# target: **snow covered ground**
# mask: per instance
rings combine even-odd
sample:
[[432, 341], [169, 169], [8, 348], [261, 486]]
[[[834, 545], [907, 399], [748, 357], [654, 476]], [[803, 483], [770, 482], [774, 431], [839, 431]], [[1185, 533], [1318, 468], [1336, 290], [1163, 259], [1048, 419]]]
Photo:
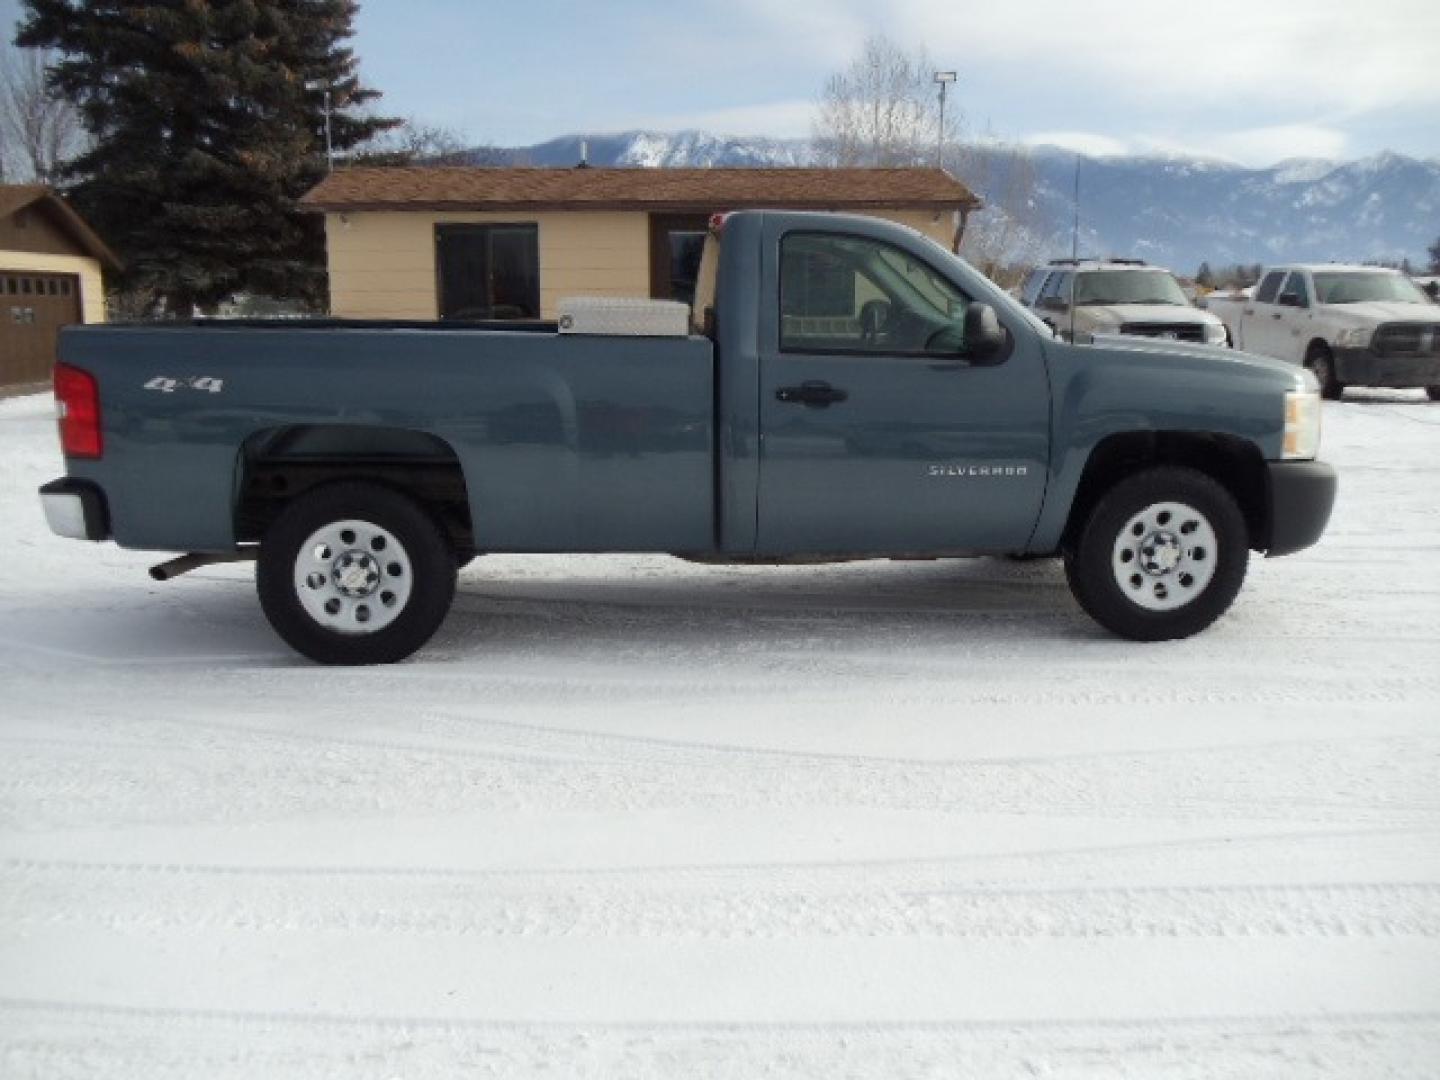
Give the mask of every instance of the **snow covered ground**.
[[1235, 610], [1199, 639], [1141, 648], [1099, 633], [1071, 603], [1058, 566], [988, 560], [789, 569], [699, 567], [660, 557], [486, 557], [467, 568], [449, 624], [416, 660], [389, 669], [325, 670], [295, 659], [266, 628], [246, 568], [217, 567], [159, 586], [142, 573], [155, 557], [51, 538], [32, 492], [61, 471], [46, 397], [0, 401], [0, 1076], [18, 1078], [420, 1078], [461, 1076], [650, 1077], [1436, 1077], [1440, 1062], [1440, 408], [1410, 394], [1326, 404], [1325, 455], [1342, 469], [1342, 496], [1325, 542], [1295, 558], [1255, 562]]

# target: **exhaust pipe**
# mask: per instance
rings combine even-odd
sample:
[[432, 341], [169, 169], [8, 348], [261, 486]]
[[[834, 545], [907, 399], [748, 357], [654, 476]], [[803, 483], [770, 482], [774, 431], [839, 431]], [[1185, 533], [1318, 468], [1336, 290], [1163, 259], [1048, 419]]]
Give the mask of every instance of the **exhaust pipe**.
[[152, 579], [159, 582], [167, 581], [202, 567], [214, 564], [254, 561], [259, 553], [257, 547], [226, 553], [190, 553], [151, 567], [148, 572]]

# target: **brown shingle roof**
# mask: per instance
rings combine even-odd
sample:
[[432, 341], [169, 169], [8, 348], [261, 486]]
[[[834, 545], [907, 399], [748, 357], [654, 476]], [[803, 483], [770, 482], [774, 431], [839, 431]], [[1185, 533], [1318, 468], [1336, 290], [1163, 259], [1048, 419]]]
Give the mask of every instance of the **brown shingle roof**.
[[106, 266], [115, 270], [123, 268], [120, 260], [73, 209], [66, 201], [46, 186], [37, 184], [0, 185], [0, 217], [7, 217], [34, 204], [42, 205], [70, 235], [80, 248]]
[[946, 172], [935, 168], [660, 168], [544, 168], [406, 167], [402, 168], [351, 168], [334, 172], [302, 198], [302, 204], [317, 210], [438, 210], [651, 209], [703, 211], [749, 208], [803, 209], [950, 209], [978, 207], [979, 201], [968, 188]]

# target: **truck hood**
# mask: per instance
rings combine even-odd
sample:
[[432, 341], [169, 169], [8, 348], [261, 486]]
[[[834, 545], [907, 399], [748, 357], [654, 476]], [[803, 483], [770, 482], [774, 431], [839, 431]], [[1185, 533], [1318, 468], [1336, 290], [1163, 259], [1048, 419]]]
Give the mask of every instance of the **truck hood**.
[[[1096, 350], [1096, 357], [1107, 362], [1118, 360], [1179, 362], [1188, 367], [1197, 364], [1226, 367], [1231, 370], [1244, 369], [1247, 373], [1272, 375], [1292, 385], [1305, 378], [1306, 373], [1296, 365], [1280, 360], [1226, 347], [1115, 334], [1095, 335], [1092, 348]], [[1079, 351], [1082, 357], [1085, 346], [1080, 346]]]
[[1108, 325], [1117, 327], [1123, 323], [1134, 322], [1186, 324], [1204, 323], [1219, 324], [1219, 317], [1198, 308], [1161, 304], [1151, 305], [1080, 305], [1076, 307], [1077, 320], [1099, 327]]
[[1394, 301], [1369, 301], [1356, 303], [1321, 305], [1326, 314], [1334, 319], [1358, 326], [1373, 325], [1391, 322], [1440, 322], [1440, 310], [1435, 305]]

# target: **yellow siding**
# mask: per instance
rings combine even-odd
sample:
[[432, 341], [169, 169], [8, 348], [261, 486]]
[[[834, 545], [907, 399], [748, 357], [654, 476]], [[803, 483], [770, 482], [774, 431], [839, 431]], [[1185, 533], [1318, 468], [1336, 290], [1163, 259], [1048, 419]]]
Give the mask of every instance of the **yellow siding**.
[[[561, 211], [539, 213], [387, 211], [327, 214], [327, 249], [331, 313], [337, 317], [428, 319], [438, 318], [434, 225], [454, 223], [532, 223], [538, 226], [542, 318], [555, 318], [558, 298], [574, 295], [645, 298], [650, 294], [649, 214], [643, 212]], [[948, 212], [898, 211], [873, 214], [915, 228], [948, 248], [953, 237], [953, 215]]]
[[554, 319], [557, 299], [571, 294], [644, 298], [649, 295], [648, 215], [629, 212], [552, 212], [528, 214], [492, 213], [361, 212], [327, 215], [327, 244], [332, 314], [343, 317], [433, 319], [439, 317], [433, 228], [440, 223], [533, 223], [538, 225], [542, 317]]
[[0, 266], [7, 270], [79, 275], [80, 281], [82, 318], [85, 323], [105, 323], [105, 301], [102, 272], [98, 261], [90, 257], [0, 250]]
[[897, 210], [867, 212], [872, 216], [905, 225], [928, 236], [947, 250], [951, 250], [955, 228], [955, 214], [949, 211], [938, 211]]

